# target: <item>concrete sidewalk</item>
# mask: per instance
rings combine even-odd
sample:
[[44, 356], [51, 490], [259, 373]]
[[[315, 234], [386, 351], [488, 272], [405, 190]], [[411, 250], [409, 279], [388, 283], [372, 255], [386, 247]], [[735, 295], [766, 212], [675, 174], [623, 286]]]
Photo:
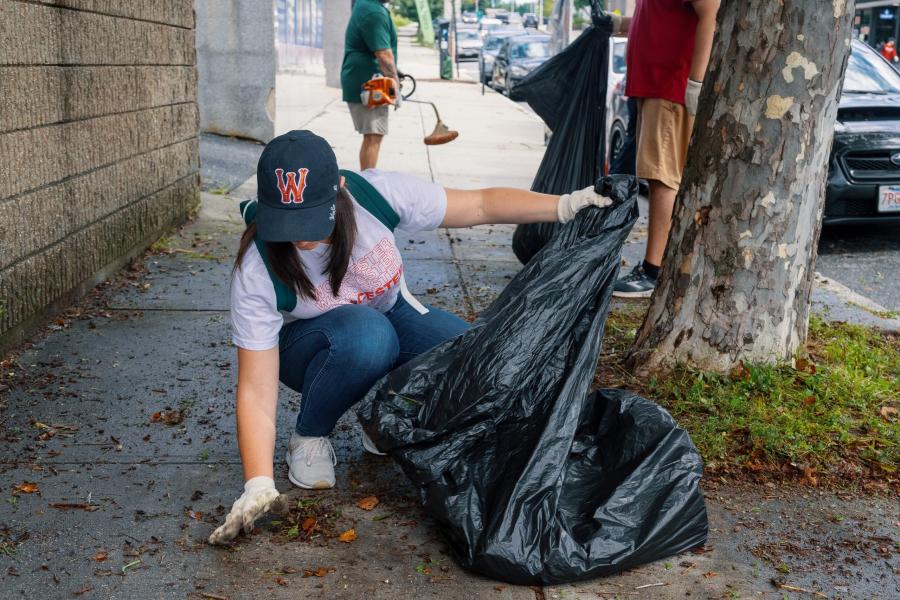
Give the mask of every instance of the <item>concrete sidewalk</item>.
[[[227, 549], [211, 548], [204, 542], [241, 490], [241, 469], [235, 440], [234, 407], [235, 360], [228, 324], [228, 279], [241, 225], [236, 203], [256, 193], [253, 180], [225, 195], [205, 194], [197, 218], [59, 319], [0, 369], [0, 597], [89, 598], [491, 598], [664, 598], [807, 597], [773, 586], [771, 580], [841, 598], [886, 598], [898, 596], [896, 524], [900, 519], [895, 502], [812, 490], [785, 491], [764, 486], [739, 489], [720, 481], [705, 482], [712, 529], [707, 548], [601, 580], [546, 589], [512, 586], [470, 575], [456, 566], [434, 525], [419, 509], [417, 492], [390, 459], [363, 454], [357, 421], [348, 414], [332, 436], [338, 458], [336, 489], [313, 493], [290, 488], [283, 463], [276, 464], [276, 485], [297, 499], [296, 515], [316, 517], [313, 533], [292, 532], [274, 515], [260, 522], [258, 532]], [[420, 139], [434, 125], [430, 108], [409, 104], [392, 115], [391, 132], [383, 148], [382, 167], [414, 173], [448, 186], [529, 185], [543, 152], [543, 126], [499, 94], [481, 96], [476, 85], [422, 81], [417, 96], [436, 100], [447, 123], [460, 131], [459, 141], [427, 149]], [[509, 248], [510, 227], [481, 227], [399, 236], [412, 291], [430, 303], [466, 316], [484, 309], [519, 267]], [[330, 139], [342, 164], [354, 167], [359, 143], [341, 99], [317, 79], [296, 75], [279, 78], [280, 130], [308, 127]], [[298, 408], [296, 395], [283, 388], [279, 401], [277, 454], [285, 445]], [[400, 53], [427, 62], [428, 52], [405, 44]], [[374, 511], [361, 510], [356, 501], [372, 494], [380, 500]], [[353, 527], [357, 540], [342, 544], [336, 534]], [[641, 244], [639, 230], [628, 256]]]

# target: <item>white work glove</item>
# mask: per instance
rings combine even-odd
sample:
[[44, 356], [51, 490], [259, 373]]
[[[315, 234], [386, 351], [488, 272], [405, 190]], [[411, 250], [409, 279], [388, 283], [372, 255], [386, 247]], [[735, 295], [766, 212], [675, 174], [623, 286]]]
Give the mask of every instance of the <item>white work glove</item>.
[[702, 87], [702, 83], [689, 78], [688, 81], [685, 94], [685, 106], [689, 115], [693, 117], [696, 115], [698, 108], [698, 103], [700, 92]]
[[244, 492], [234, 503], [230, 512], [227, 516], [224, 524], [217, 528], [208, 538], [210, 544], [222, 544], [231, 540], [237, 536], [242, 528], [246, 534], [251, 531], [256, 520], [269, 510], [274, 501], [279, 497], [279, 493], [275, 487], [273, 479], [268, 477], [258, 476], [247, 481], [244, 486]]
[[557, 208], [558, 219], [560, 223], [566, 223], [574, 219], [578, 211], [589, 206], [606, 207], [612, 204], [612, 199], [604, 196], [595, 192], [593, 186], [560, 196]]

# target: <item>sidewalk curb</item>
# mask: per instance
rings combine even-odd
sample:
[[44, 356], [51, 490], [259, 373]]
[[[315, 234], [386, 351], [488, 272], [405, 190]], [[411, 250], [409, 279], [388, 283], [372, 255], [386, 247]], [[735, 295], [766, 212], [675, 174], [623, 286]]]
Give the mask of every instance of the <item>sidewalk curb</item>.
[[886, 331], [900, 331], [900, 318], [886, 317], [882, 315], [895, 313], [888, 309], [868, 298], [852, 290], [843, 284], [831, 278], [827, 278], [817, 271], [814, 277], [814, 285], [822, 291], [832, 294], [846, 305], [861, 309], [881, 321], [877, 327]]

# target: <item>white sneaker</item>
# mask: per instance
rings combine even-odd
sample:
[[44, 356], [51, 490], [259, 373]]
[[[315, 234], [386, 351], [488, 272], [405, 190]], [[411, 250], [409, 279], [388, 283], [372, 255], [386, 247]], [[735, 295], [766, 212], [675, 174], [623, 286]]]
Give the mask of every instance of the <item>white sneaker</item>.
[[285, 458], [289, 468], [288, 478], [294, 485], [306, 489], [326, 489], [334, 487], [335, 483], [334, 465], [336, 464], [336, 457], [332, 446], [327, 437], [308, 437], [300, 436], [294, 431], [291, 435], [288, 451]]
[[381, 451], [376, 447], [374, 443], [363, 428], [362, 433], [362, 442], [364, 450], [369, 453], [378, 456], [385, 456], [388, 454]]

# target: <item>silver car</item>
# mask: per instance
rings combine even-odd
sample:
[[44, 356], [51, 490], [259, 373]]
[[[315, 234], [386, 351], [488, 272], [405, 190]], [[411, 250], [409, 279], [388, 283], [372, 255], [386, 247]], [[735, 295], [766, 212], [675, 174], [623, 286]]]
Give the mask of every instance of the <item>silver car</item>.
[[514, 35], [520, 35], [526, 32], [521, 29], [510, 29], [508, 30], [500, 30], [491, 32], [484, 40], [481, 54], [482, 58], [480, 68], [480, 77], [484, 84], [491, 85], [494, 61], [502, 46], [504, 40]]
[[456, 54], [458, 60], [466, 60], [464, 59], [478, 60], [482, 47], [482, 40], [477, 30], [473, 28], [469, 29], [458, 29], [456, 35]]

